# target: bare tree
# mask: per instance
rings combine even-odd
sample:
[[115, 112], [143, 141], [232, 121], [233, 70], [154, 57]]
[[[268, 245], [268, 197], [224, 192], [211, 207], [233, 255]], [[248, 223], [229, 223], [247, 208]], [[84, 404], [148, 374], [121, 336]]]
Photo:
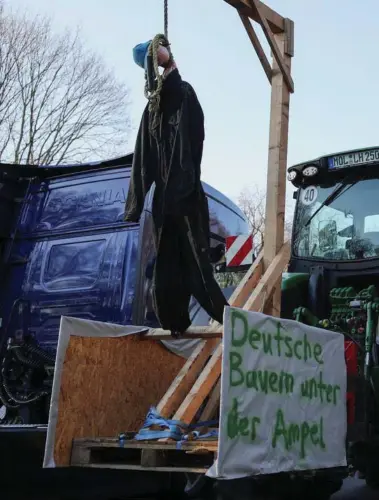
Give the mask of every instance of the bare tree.
[[[253, 188], [245, 188], [240, 194], [238, 200], [238, 204], [248, 220], [254, 240], [254, 244], [256, 251], [259, 251], [264, 242], [265, 216], [266, 193], [262, 189], [255, 185]], [[290, 239], [292, 231], [292, 211], [289, 206], [286, 212], [287, 218], [285, 222], [285, 238]]]
[[116, 81], [112, 72], [108, 70], [100, 57], [85, 49], [78, 33], [65, 32], [59, 35], [54, 34], [49, 20], [38, 18], [31, 19], [9, 12], [0, 4], [0, 161], [16, 163], [41, 164], [54, 164], [76, 162], [95, 158], [104, 159], [124, 151], [129, 127], [127, 110], [128, 94], [126, 87]]

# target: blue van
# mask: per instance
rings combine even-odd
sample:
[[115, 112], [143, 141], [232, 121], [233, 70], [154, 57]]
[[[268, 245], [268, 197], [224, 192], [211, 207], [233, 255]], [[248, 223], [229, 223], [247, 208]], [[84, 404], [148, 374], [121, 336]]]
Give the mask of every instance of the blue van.
[[[0, 424], [47, 424], [49, 396], [61, 315], [113, 323], [158, 326], [151, 301], [151, 284], [154, 255], [151, 209], [152, 193], [149, 195], [139, 224], [123, 222], [124, 207], [130, 179], [132, 155], [109, 161], [69, 166], [40, 167], [9, 165], [0, 165], [0, 278], [0, 337], [2, 370], [0, 376]], [[226, 236], [248, 233], [247, 221], [240, 209], [229, 199], [210, 186], [204, 184], [209, 203], [211, 231], [212, 260], [215, 265], [222, 260]], [[197, 325], [207, 325], [210, 318], [194, 300], [190, 305], [192, 322]], [[182, 353], [189, 352], [195, 341], [183, 341]], [[39, 370], [39, 360], [50, 365], [50, 369]], [[225, 266], [217, 275], [225, 285]], [[234, 287], [227, 287], [223, 292], [229, 297]]]

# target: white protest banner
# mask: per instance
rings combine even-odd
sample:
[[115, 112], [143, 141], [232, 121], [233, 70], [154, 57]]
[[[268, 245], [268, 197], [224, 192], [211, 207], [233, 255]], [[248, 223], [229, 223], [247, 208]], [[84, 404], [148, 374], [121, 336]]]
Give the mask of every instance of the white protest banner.
[[347, 425], [346, 408], [346, 367], [344, 355], [344, 336], [340, 334], [309, 326], [293, 321], [227, 307], [224, 316], [224, 326], [218, 459], [207, 474], [212, 477], [231, 479], [253, 475], [346, 466], [345, 442]]

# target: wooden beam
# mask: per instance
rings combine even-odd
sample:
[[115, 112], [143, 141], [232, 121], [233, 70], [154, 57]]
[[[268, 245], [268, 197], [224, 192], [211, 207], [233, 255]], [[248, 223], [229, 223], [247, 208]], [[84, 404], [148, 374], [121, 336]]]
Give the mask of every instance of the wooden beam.
[[243, 308], [250, 311], [263, 311], [266, 301], [270, 299], [282, 275], [284, 269], [288, 263], [290, 255], [290, 246], [289, 242], [286, 242], [270, 264], [262, 278]]
[[[264, 269], [267, 269], [283, 245], [284, 233], [286, 190], [286, 176], [288, 141], [290, 93], [284, 80], [284, 76], [274, 58], [273, 64], [269, 142], [265, 220], [264, 249]], [[276, 316], [280, 316], [280, 308], [281, 298], [280, 281], [278, 281], [271, 308], [267, 313]], [[285, 53], [287, 38], [286, 34], [275, 35], [285, 63], [290, 72], [291, 62], [291, 57]]]
[[198, 376], [205, 364], [220, 341], [216, 339], [201, 342], [193, 352], [176, 377], [168, 390], [157, 406], [157, 410], [163, 418], [169, 418], [179, 407], [195, 382]]
[[[221, 376], [219, 378], [211, 393], [206, 405], [200, 416], [199, 420], [204, 422], [213, 419], [220, 405]], [[209, 427], [205, 426], [199, 429], [201, 433], [205, 433]]]
[[270, 62], [268, 60], [254, 29], [248, 16], [239, 13], [240, 18], [243, 24], [253, 46], [261, 63], [263, 68], [271, 85], [272, 74], [272, 70]]
[[[191, 327], [185, 332], [180, 336], [180, 339], [202, 339], [206, 340], [214, 338], [222, 338], [222, 326], [217, 323], [217, 327], [211, 330], [212, 326], [205, 326]], [[158, 328], [148, 330], [145, 334], [141, 333], [139, 338], [142, 340], [175, 340], [172, 336], [170, 331]]]
[[178, 420], [187, 424], [190, 424], [194, 418], [198, 410], [210, 392], [220, 376], [221, 372], [222, 348], [222, 343], [220, 343], [211, 358], [180, 406], [178, 410], [174, 415], [173, 419]]
[[[280, 15], [276, 12], [260, 1], [259, 0], [258, 4], [263, 16], [264, 16], [273, 33], [281, 33], [285, 31], [285, 18]], [[224, 0], [229, 4], [236, 8], [238, 12], [251, 18], [253, 21], [260, 22], [260, 20], [255, 10], [251, 6], [248, 0]]]
[[259, 22], [266, 37], [271, 49], [277, 64], [281, 71], [283, 75], [284, 80], [290, 92], [293, 93], [294, 91], [294, 83], [290, 73], [290, 69], [285, 60], [283, 56], [284, 52], [284, 46], [279, 48], [272, 31], [265, 16], [259, 0], [248, 0], [251, 6], [256, 12], [259, 18]]

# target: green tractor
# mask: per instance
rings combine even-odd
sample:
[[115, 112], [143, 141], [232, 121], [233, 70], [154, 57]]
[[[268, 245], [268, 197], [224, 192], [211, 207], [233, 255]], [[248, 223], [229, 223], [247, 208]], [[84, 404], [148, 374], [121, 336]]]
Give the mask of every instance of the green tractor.
[[367, 484], [375, 488], [379, 488], [379, 147], [337, 153], [293, 166], [288, 169], [288, 179], [297, 189], [294, 194], [296, 201], [292, 238], [292, 248], [288, 271], [282, 278], [282, 317], [293, 319], [307, 324], [342, 333], [345, 337], [345, 354], [348, 377], [347, 383], [348, 461], [350, 468], [366, 479]]

